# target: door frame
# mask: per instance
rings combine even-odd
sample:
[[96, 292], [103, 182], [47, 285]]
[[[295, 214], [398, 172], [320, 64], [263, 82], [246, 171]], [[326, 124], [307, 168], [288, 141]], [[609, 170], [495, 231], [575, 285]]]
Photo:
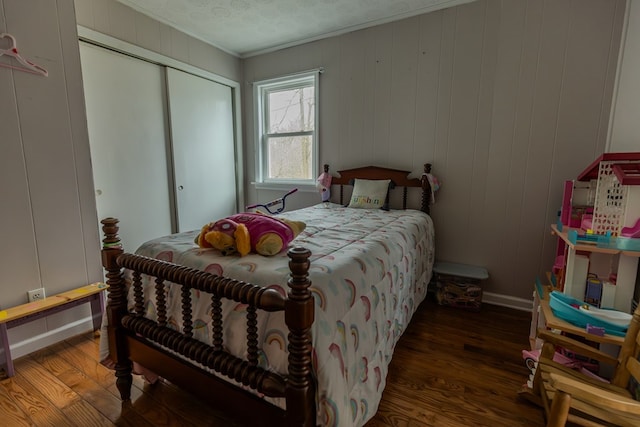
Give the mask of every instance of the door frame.
[[240, 83], [217, 74], [202, 69], [169, 57], [96, 31], [78, 24], [77, 28], [79, 40], [109, 49], [153, 63], [183, 71], [215, 82], [230, 87], [232, 92], [235, 157], [236, 193], [236, 212], [244, 211], [244, 170], [241, 113], [241, 87]]

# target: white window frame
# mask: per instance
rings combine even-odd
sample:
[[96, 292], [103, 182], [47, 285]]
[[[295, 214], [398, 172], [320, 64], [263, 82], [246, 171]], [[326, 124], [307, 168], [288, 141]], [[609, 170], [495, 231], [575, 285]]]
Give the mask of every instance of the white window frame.
[[[321, 69], [254, 82], [253, 86], [256, 157], [256, 188], [270, 188], [279, 189], [293, 185], [299, 186], [303, 189], [311, 189], [315, 192], [316, 178], [318, 174], [319, 150], [319, 76]], [[268, 99], [267, 94], [275, 90], [290, 89], [309, 85], [310, 82], [314, 87], [314, 127], [313, 131], [274, 134], [268, 133], [266, 127], [267, 121], [265, 116], [269, 110], [267, 105]], [[313, 139], [311, 166], [311, 179], [273, 179], [268, 177], [268, 137], [275, 135], [290, 136], [311, 135]]]

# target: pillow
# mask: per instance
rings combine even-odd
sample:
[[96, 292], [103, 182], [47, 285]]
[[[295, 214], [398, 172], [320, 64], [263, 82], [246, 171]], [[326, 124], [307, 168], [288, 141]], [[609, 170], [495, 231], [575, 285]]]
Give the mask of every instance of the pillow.
[[354, 186], [350, 202], [348, 207], [353, 208], [384, 208], [388, 190], [391, 181], [390, 179], [384, 180], [377, 180], [355, 179]]

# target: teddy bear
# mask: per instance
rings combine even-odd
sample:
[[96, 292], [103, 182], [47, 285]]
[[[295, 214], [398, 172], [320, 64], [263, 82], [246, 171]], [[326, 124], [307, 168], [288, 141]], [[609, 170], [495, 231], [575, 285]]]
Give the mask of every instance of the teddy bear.
[[237, 253], [244, 256], [251, 252], [257, 253], [264, 256], [270, 256], [280, 253], [297, 236], [305, 229], [306, 223], [299, 221], [293, 221], [282, 218], [277, 218], [263, 214], [247, 212], [233, 215], [204, 225], [194, 242], [201, 248], [216, 248], [224, 255], [228, 255]]

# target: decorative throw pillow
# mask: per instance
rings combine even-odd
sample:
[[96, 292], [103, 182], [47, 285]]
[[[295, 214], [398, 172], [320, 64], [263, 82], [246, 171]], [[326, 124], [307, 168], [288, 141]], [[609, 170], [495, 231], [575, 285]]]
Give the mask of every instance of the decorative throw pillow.
[[352, 195], [348, 207], [353, 208], [384, 208], [389, 185], [392, 180], [377, 180], [355, 179]]

